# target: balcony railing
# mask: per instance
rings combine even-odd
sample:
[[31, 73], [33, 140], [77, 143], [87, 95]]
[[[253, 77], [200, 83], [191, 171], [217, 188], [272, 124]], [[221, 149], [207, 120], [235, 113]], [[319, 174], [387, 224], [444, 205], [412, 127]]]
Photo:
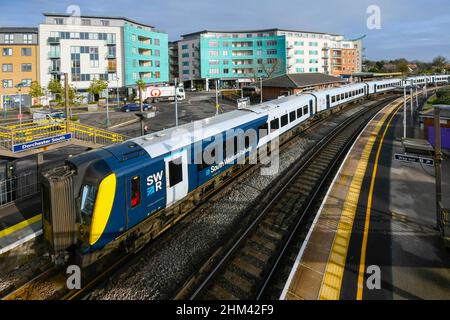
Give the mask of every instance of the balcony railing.
[[58, 37], [49, 37], [48, 40], [48, 44], [59, 44], [60, 42], [60, 38]]
[[51, 59], [59, 59], [60, 57], [60, 52], [57, 52], [51, 51], [48, 53], [48, 57]]
[[107, 53], [106, 55], [106, 59], [116, 59], [116, 55], [114, 54]]
[[60, 72], [60, 68], [58, 66], [57, 68], [53, 67], [50, 66], [49, 69], [49, 73], [58, 73]]
[[116, 39], [107, 39], [106, 42], [107, 45], [116, 45]]

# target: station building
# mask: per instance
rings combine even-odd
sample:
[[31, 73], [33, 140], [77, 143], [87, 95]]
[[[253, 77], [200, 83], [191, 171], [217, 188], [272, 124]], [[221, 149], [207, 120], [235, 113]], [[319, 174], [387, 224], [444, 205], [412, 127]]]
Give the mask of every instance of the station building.
[[345, 40], [343, 36], [335, 34], [276, 29], [266, 29], [264, 30], [234, 31], [212, 31], [208, 30], [182, 35], [182, 39], [178, 41], [178, 59], [180, 79], [188, 86], [204, 85], [207, 89], [211, 81], [219, 79], [224, 86], [235, 86], [250, 83], [259, 78], [271, 78], [285, 74], [302, 73], [321, 73], [338, 76], [362, 71], [362, 40]]
[[23, 106], [29, 106], [33, 103], [32, 98], [29, 94], [29, 88], [32, 82], [39, 79], [39, 59], [38, 28], [0, 28], [0, 48], [1, 54], [0, 59], [1, 63], [0, 76], [0, 105], [2, 109], [7, 108], [17, 108], [20, 104]]
[[110, 88], [120, 88], [127, 87], [129, 92], [134, 88], [137, 80], [141, 79], [147, 84], [168, 82], [169, 78], [168, 53], [168, 34], [158, 31], [152, 26], [136, 22], [125, 17], [86, 16], [76, 17], [65, 14], [56, 14], [44, 13], [45, 21], [39, 27], [40, 65], [42, 70], [40, 80], [42, 86], [46, 86], [54, 78], [61, 78], [61, 73], [68, 73], [70, 83], [81, 93], [85, 92], [93, 79], [108, 80]]

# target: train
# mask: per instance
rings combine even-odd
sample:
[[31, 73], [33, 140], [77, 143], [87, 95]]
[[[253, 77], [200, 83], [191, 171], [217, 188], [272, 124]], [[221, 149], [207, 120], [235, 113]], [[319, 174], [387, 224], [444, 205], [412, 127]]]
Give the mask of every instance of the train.
[[196, 206], [204, 197], [218, 189], [237, 169], [244, 167], [251, 157], [257, 156], [263, 150], [270, 155], [270, 145], [304, 129], [305, 124], [324, 113], [377, 94], [387, 93], [406, 85], [447, 85], [450, 80], [448, 74], [405, 78], [397, 78], [349, 84], [338, 87], [292, 95], [146, 135], [128, 140], [124, 142], [94, 150], [69, 158], [65, 164], [42, 173], [40, 178], [44, 237], [52, 249], [55, 262], [65, 262], [71, 260], [82, 267], [87, 267], [110, 253], [121, 250], [137, 251], [147, 242], [178, 221], [183, 213]]

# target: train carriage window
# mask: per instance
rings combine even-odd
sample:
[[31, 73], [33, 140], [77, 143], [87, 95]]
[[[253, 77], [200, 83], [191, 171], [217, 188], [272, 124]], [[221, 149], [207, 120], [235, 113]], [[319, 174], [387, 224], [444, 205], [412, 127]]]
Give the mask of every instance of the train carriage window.
[[332, 103], [335, 103], [336, 101], [336, 96], [332, 96], [332, 100], [331, 98]]
[[337, 95], [337, 101], [339, 102], [341, 100], [341, 96], [339, 95]]
[[299, 118], [303, 116], [302, 109], [303, 108], [298, 108], [297, 111], [297, 118]]
[[347, 92], [346, 91], [345, 96], [346, 99], [349, 98], [349, 93]]
[[343, 94], [341, 94], [341, 100], [344, 100], [345, 99], [345, 95]]
[[182, 164], [181, 157], [180, 157], [169, 162], [169, 187], [172, 187], [179, 183], [183, 180], [182, 169]]
[[293, 111], [291, 112], [290, 112], [289, 116], [289, 120], [290, 122], [294, 122], [296, 119], [296, 113], [297, 112]]
[[259, 134], [259, 137], [260, 139], [266, 136], [267, 136], [268, 132], [268, 123], [264, 123], [263, 125], [259, 126], [258, 130]]
[[279, 129], [279, 119], [277, 118], [273, 120], [272, 120], [270, 124], [270, 128], [271, 132], [272, 132]]
[[308, 114], [308, 106], [304, 106], [303, 109], [303, 113], [304, 115]]
[[133, 208], [137, 206], [141, 203], [141, 193], [140, 180], [140, 176], [133, 176], [131, 180], [131, 208]]
[[287, 125], [288, 123], [288, 115], [286, 114], [287, 115], [283, 115], [281, 118], [281, 127], [283, 127]]

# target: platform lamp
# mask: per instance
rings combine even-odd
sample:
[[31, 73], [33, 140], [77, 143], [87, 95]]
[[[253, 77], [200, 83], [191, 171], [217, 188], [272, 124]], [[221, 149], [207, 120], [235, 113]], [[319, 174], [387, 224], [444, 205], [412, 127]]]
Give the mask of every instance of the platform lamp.
[[438, 230], [442, 230], [442, 221], [441, 217], [442, 213], [442, 186], [441, 182], [442, 176], [442, 164], [443, 156], [441, 146], [441, 140], [440, 117], [440, 111], [445, 110], [450, 111], [450, 105], [433, 105], [434, 111], [434, 120], [435, 142], [435, 166], [436, 188], [436, 222]]
[[15, 86], [18, 90], [19, 98], [19, 122], [21, 125], [22, 121], [22, 95], [21, 91], [24, 85], [24, 84], [22, 81]]

